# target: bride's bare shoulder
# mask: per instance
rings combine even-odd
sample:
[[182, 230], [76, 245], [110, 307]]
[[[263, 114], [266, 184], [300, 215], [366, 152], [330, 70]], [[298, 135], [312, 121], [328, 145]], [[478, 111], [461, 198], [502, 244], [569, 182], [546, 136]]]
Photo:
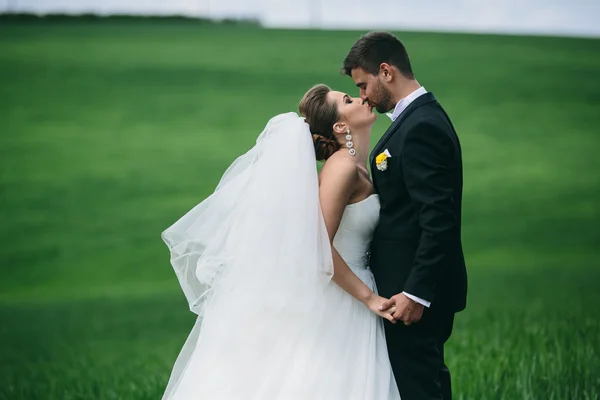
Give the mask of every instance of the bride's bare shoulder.
[[340, 180], [352, 182], [359, 178], [358, 168], [354, 160], [349, 155], [342, 152], [336, 152], [326, 160], [322, 167], [319, 177], [319, 181], [322, 182], [332, 180]]

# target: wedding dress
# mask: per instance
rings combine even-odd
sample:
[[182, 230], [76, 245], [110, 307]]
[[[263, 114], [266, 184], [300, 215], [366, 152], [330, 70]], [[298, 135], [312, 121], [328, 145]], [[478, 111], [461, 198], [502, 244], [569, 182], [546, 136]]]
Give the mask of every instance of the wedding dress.
[[[163, 399], [186, 400], [400, 400], [388, 357], [382, 320], [332, 281], [333, 267], [330, 247], [318, 200], [318, 180], [311, 135], [305, 122], [294, 113], [280, 114], [270, 120], [254, 148], [236, 161], [225, 174], [214, 193], [164, 232], [162, 236], [171, 251], [171, 261], [192, 309], [199, 317], [176, 362]], [[376, 194], [346, 207], [333, 245], [355, 274], [376, 293], [374, 278], [368, 267], [368, 247], [379, 216], [379, 200]]]

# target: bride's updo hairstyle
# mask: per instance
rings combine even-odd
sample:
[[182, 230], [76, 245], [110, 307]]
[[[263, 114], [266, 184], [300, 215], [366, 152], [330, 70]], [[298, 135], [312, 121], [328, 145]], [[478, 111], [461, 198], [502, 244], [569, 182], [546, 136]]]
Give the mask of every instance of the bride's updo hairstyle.
[[314, 86], [304, 95], [299, 104], [299, 110], [309, 126], [313, 139], [316, 156], [317, 161], [324, 161], [342, 147], [337, 140], [333, 131], [333, 126], [340, 118], [335, 101], [327, 100], [327, 94], [332, 90], [324, 84], [319, 84]]

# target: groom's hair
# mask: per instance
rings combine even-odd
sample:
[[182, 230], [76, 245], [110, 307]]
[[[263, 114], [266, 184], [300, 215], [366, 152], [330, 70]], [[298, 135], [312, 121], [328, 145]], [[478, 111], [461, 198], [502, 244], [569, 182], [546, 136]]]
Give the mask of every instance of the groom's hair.
[[412, 69], [409, 57], [405, 47], [400, 40], [393, 35], [387, 32], [369, 32], [356, 41], [352, 47], [344, 60], [342, 69], [344, 74], [351, 76], [351, 71], [356, 68], [360, 68], [373, 75], [378, 75], [380, 70], [381, 63], [386, 63], [396, 67], [401, 72], [403, 76], [409, 79], [414, 79], [414, 75]]

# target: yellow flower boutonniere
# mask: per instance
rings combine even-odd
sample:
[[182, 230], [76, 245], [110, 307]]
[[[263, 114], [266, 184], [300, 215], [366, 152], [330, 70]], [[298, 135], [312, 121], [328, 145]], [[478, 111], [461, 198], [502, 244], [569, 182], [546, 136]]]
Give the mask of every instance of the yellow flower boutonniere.
[[385, 171], [387, 169], [388, 165], [387, 166], [387, 161], [391, 156], [390, 152], [386, 149], [385, 151], [377, 156], [375, 160], [377, 169], [381, 171]]

